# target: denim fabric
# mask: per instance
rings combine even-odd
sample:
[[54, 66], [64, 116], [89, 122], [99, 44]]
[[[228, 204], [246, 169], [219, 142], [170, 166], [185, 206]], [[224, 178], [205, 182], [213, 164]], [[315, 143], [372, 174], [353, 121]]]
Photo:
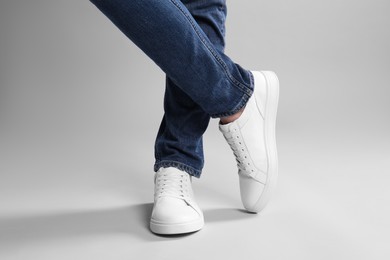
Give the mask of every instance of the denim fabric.
[[154, 172], [161, 167], [172, 166], [183, 170], [196, 177], [200, 177], [204, 164], [202, 138], [211, 118], [215, 118], [232, 115], [241, 109], [246, 103], [253, 92], [253, 77], [250, 72], [234, 62], [224, 53], [225, 39], [226, 0], [93, 0], [89, 0], [94, 4], [134, 43], [160, 67], [166, 74], [166, 79], [164, 101], [164, 115], [155, 141], [155, 157]]

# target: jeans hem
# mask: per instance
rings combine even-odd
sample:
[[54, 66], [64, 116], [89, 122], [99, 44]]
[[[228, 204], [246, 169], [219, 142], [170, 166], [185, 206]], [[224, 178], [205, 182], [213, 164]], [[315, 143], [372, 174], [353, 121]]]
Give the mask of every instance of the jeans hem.
[[186, 164], [177, 161], [165, 160], [161, 161], [156, 161], [154, 165], [154, 172], [157, 172], [160, 167], [164, 167], [165, 168], [170, 167], [174, 167], [186, 172], [192, 176], [198, 178], [200, 178], [201, 174], [201, 170], [196, 169]]
[[218, 118], [223, 117], [230, 116], [236, 113], [243, 107], [244, 107], [253, 93], [254, 87], [254, 79], [253, 74], [249, 71], [248, 70], [250, 80], [250, 84], [248, 88], [248, 91], [243, 93], [243, 95], [240, 100], [238, 104], [231, 110], [227, 112], [218, 113], [210, 114], [210, 117], [213, 118]]

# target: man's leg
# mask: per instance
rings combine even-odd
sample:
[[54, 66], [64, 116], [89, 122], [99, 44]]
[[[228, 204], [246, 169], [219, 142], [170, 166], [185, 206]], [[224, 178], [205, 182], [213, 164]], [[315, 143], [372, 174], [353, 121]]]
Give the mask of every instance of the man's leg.
[[[199, 177], [204, 164], [202, 136], [206, 129], [210, 120], [210, 115], [207, 113], [183, 91], [167, 75], [166, 82], [166, 89], [164, 101], [164, 107], [165, 113], [160, 126], [156, 140], [155, 148], [156, 160], [155, 166], [157, 187], [162, 187], [166, 188], [167, 185], [161, 186], [162, 179], [171, 176], [182, 176], [181, 183], [189, 183], [183, 175], [169, 167], [172, 166], [187, 172], [193, 176]], [[152, 231], [159, 233], [173, 233], [199, 230], [203, 225], [203, 217], [200, 209], [194, 201], [193, 197], [188, 201], [192, 201], [192, 208], [190, 211], [188, 206], [176, 199], [162, 199], [156, 200], [153, 210], [150, 224]], [[222, 53], [224, 49], [224, 39], [226, 8], [225, 0], [211, 0], [207, 1], [191, 0], [181, 0], [183, 2], [216, 49]], [[186, 189], [192, 189], [189, 184]]]
[[[165, 72], [167, 76], [167, 87], [165, 109], [168, 113], [164, 117], [160, 131], [168, 139], [156, 143], [161, 145], [157, 151], [156, 158], [163, 157], [165, 166], [172, 165], [177, 167], [159, 167], [155, 175], [154, 205], [150, 223], [150, 227], [153, 232], [161, 234], [173, 234], [191, 232], [201, 229], [204, 225], [203, 214], [194, 199], [191, 184], [191, 174], [199, 176], [203, 161], [203, 155], [201, 137], [208, 124], [209, 118], [227, 117], [235, 114], [243, 108], [253, 93], [253, 76], [251, 72], [242, 68], [223, 53], [223, 48], [217, 48], [210, 40], [207, 34], [212, 37], [214, 32], [206, 26], [204, 32], [194, 18], [198, 15], [200, 19], [213, 8], [224, 8], [211, 1], [184, 1], [192, 9], [194, 17], [180, 0], [91, 0], [112, 22]], [[202, 23], [218, 29], [219, 27], [213, 24], [214, 18]], [[224, 40], [217, 36], [214, 40], [216, 44]]]
[[[203, 110], [200, 106], [167, 76], [166, 81], [166, 88], [164, 100], [164, 108], [165, 112], [158, 132], [155, 144], [155, 155], [156, 161], [154, 167], [155, 172], [161, 167], [168, 167], [172, 166], [178, 168], [187, 172], [193, 176], [199, 177], [204, 164], [204, 158], [202, 140], [202, 136], [207, 128], [210, 120], [210, 115]], [[187, 7], [193, 17], [207, 36], [210, 41], [219, 52], [223, 54], [225, 43], [224, 37], [225, 33], [226, 5], [225, 0], [211, 0], [207, 1], [191, 0], [182, 0], [183, 4]]]

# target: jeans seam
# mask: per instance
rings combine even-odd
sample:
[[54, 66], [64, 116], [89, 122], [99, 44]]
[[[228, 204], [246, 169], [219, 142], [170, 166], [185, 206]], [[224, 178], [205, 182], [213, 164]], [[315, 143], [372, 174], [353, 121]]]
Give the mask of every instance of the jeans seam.
[[231, 75], [228, 70], [226, 64], [214, 50], [207, 43], [204, 38], [201, 34], [196, 27], [196, 26], [190, 17], [186, 13], [178, 3], [178, 2], [174, 0], [170, 0], [181, 12], [192, 26], [196, 34], [206, 48], [209, 52], [215, 59], [223, 69], [225, 72], [225, 74], [231, 83], [235, 86], [241, 91], [243, 91], [249, 95], [251, 95], [251, 91], [249, 87], [247, 85], [240, 82]]

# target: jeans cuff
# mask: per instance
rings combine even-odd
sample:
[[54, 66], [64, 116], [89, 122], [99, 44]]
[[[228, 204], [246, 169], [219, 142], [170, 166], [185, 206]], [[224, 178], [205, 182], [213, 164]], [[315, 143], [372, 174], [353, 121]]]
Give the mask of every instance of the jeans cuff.
[[210, 115], [211, 118], [218, 118], [223, 117], [230, 116], [236, 113], [245, 106], [249, 99], [253, 93], [254, 87], [254, 78], [252, 73], [248, 70], [249, 77], [250, 81], [250, 85], [247, 87], [248, 89], [247, 91], [243, 92], [243, 94], [240, 100], [236, 106], [231, 110], [227, 112], [211, 114]]
[[186, 164], [180, 162], [174, 161], [166, 161], [162, 160], [164, 161], [156, 161], [154, 165], [154, 172], [157, 172], [160, 167], [164, 167], [165, 168], [170, 167], [174, 167], [186, 172], [192, 176], [198, 178], [200, 178], [202, 172], [201, 171], [201, 170], [196, 169]]

